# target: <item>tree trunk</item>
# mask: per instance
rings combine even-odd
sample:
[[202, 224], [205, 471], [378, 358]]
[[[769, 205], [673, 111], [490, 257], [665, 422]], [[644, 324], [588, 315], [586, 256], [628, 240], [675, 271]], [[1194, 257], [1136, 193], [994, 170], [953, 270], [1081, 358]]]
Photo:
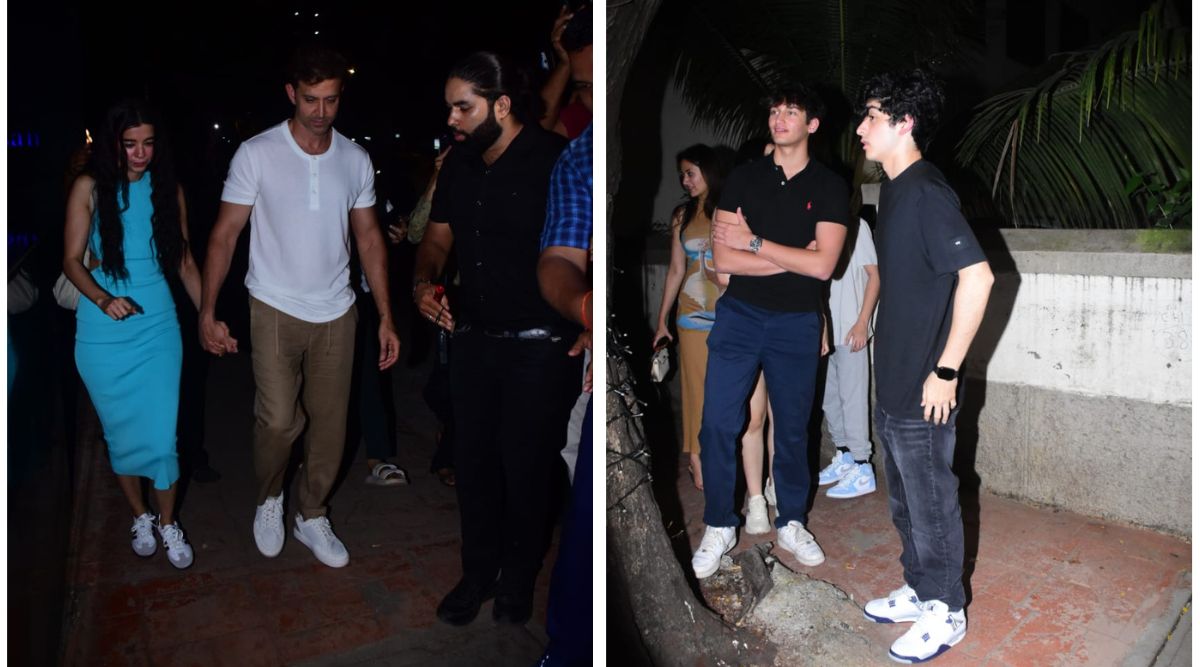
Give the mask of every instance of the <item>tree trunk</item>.
[[[609, 332], [607, 368], [607, 533], [609, 577], [620, 577], [629, 592], [634, 621], [647, 654], [656, 665], [745, 665], [750, 654], [770, 660], [758, 647], [747, 647], [745, 636], [723, 622], [696, 599], [673, 552], [651, 489], [649, 454], [637, 416], [638, 407], [632, 389], [633, 379], [618, 337]], [[621, 157], [619, 114], [624, 86], [643, 39], [659, 7], [660, 0], [610, 3], [607, 10], [607, 186], [606, 227], [612, 240], [613, 201], [621, 180]], [[612, 241], [606, 250], [612, 285]]]

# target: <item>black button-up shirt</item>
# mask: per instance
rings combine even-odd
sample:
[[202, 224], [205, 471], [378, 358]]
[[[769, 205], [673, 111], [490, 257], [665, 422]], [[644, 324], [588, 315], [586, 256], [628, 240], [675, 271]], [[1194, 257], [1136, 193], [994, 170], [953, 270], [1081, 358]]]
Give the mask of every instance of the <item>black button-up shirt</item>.
[[493, 165], [486, 165], [479, 154], [460, 148], [449, 153], [439, 175], [429, 220], [450, 224], [460, 271], [462, 288], [457, 302], [450, 305], [456, 319], [470, 325], [514, 329], [544, 326], [564, 327], [567, 323], [540, 295], [536, 271], [544, 222], [550, 174], [567, 140], [534, 124], [526, 124]]

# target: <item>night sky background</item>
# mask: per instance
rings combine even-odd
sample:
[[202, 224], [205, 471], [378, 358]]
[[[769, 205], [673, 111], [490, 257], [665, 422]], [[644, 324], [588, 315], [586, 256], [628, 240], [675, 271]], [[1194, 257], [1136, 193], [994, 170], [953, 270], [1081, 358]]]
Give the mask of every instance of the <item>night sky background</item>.
[[212, 225], [229, 159], [240, 142], [293, 114], [285, 92], [283, 71], [291, 51], [301, 42], [315, 40], [343, 51], [357, 71], [349, 80], [335, 127], [368, 149], [377, 167], [381, 194], [391, 194], [405, 211], [424, 185], [432, 154], [432, 139], [444, 133], [446, 113], [442, 95], [447, 70], [461, 57], [480, 48], [506, 53], [540, 74], [541, 51], [553, 57], [548, 35], [562, 0], [503, 3], [419, 2], [210, 0], [205, 2], [100, 3], [96, 2], [35, 2], [9, 4], [8, 101], [9, 127], [8, 226], [11, 264], [15, 247], [34, 240], [38, 251], [30, 266], [42, 274], [57, 275], [63, 218], [64, 174], [69, 154], [83, 143], [85, 127], [95, 128], [109, 105], [126, 96], [145, 97], [162, 110], [179, 177], [188, 196], [194, 242], [198, 247]]

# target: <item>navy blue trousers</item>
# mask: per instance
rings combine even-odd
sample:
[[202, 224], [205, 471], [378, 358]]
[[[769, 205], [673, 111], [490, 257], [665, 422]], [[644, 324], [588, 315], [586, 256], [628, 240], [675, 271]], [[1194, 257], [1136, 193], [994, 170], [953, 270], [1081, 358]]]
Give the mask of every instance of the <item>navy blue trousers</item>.
[[810, 483], [807, 427], [812, 409], [820, 350], [820, 318], [816, 312], [791, 313], [766, 310], [725, 296], [717, 301], [715, 324], [708, 337], [708, 356], [700, 437], [705, 499], [704, 523], [709, 526], [736, 527], [741, 523], [735, 511], [735, 495], [738, 440], [746, 421], [747, 400], [761, 366], [764, 374], [775, 422], [775, 454], [772, 472], [778, 503], [777, 528], [793, 520], [806, 523]]

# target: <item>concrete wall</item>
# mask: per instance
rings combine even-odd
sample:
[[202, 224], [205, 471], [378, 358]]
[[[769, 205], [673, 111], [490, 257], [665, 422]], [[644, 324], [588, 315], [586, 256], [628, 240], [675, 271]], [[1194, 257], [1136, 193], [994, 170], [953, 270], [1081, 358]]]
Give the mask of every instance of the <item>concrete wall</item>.
[[1146, 252], [1148, 243], [1164, 237], [1154, 232], [1004, 230], [1002, 246], [988, 251], [997, 276], [988, 313], [967, 361], [968, 392], [962, 425], [970, 433], [970, 418], [976, 415], [978, 441], [973, 466], [984, 488], [998, 493], [1191, 536], [1191, 234], [1185, 233], [1166, 243], [1168, 252]]
[[[1190, 233], [1099, 231], [1006, 230], [984, 242], [997, 279], [983, 324], [966, 361], [966, 394], [959, 422], [959, 470], [989, 491], [1093, 516], [1119, 520], [1191, 537], [1191, 270]], [[652, 239], [647, 249], [646, 312], [651, 328], [656, 318], [667, 256], [661, 241]]]

